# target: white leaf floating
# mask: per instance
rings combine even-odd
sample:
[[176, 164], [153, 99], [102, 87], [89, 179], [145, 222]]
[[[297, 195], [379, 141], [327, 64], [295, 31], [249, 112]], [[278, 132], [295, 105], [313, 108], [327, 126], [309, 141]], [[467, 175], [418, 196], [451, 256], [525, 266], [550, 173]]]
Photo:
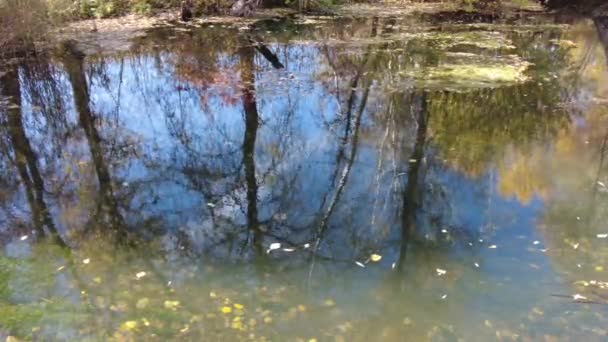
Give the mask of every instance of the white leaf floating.
[[587, 300], [587, 297], [581, 295], [577, 293], [578, 294], [574, 294], [573, 297], [574, 300]]
[[597, 238], [605, 239], [603, 238], [608, 238], [608, 234], [604, 233], [605, 234], [599, 234], [595, 235], [597, 236]]
[[436, 269], [437, 275], [442, 276], [446, 274], [447, 272], [447, 271], [443, 269], [438, 268]]
[[361, 263], [363, 262], [355, 261], [355, 264], [362, 268], [365, 268], [366, 267], [365, 264]]
[[21, 236], [20, 240], [23, 241], [27, 240], [28, 239], [28, 235], [24, 235], [22, 236]]
[[147, 273], [143, 271], [142, 272], [138, 272], [136, 275], [136, 278], [139, 279], [140, 279], [146, 276]]
[[279, 243], [272, 243], [271, 245], [270, 243], [269, 249], [268, 247], [267, 253], [269, 253], [274, 250], [281, 248], [281, 244]]
[[87, 258], [81, 261], [83, 262], [81, 263], [85, 264], [89, 264], [90, 262], [90, 258]]

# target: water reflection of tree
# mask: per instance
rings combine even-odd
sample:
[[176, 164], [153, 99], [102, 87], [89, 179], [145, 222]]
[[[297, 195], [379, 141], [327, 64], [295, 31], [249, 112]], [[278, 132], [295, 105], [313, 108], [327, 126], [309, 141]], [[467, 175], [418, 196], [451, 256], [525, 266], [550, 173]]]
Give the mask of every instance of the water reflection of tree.
[[3, 75], [1, 79], [2, 89], [2, 94], [11, 100], [6, 107], [4, 120], [5, 134], [8, 136], [13, 152], [12, 160], [16, 168], [21, 179], [32, 214], [33, 224], [39, 236], [43, 237], [49, 234], [58, 244], [65, 245], [59, 234], [45, 199], [45, 185], [40, 171], [38, 158], [32, 147], [24, 126], [22, 109], [21, 94], [21, 89], [19, 79], [18, 68], [15, 66]]
[[119, 210], [115, 192], [110, 174], [109, 168], [105, 160], [101, 137], [97, 129], [95, 117], [91, 111], [90, 104], [89, 87], [87, 83], [84, 67], [84, 55], [69, 43], [64, 46], [64, 51], [62, 57], [62, 61], [66, 69], [71, 86], [79, 124], [84, 131], [90, 154], [92, 158], [98, 183], [99, 191], [99, 200], [96, 212], [92, 215], [90, 220], [96, 227], [103, 214], [106, 212], [110, 223], [110, 229], [119, 243], [125, 243], [127, 238], [127, 232], [124, 220]]

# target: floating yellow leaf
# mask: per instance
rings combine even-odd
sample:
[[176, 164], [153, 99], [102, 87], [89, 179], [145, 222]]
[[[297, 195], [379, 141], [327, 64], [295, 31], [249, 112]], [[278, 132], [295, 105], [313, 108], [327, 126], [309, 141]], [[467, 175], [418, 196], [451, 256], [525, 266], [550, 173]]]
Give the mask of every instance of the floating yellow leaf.
[[220, 311], [225, 314], [228, 314], [232, 312], [232, 308], [228, 306], [225, 306], [221, 308]]
[[335, 303], [332, 299], [328, 299], [324, 301], [323, 305], [329, 307], [334, 306], [335, 304]]
[[217, 298], [217, 294], [215, 292], [211, 291], [209, 294], [210, 298]]
[[266, 322], [267, 324], [272, 322], [273, 319], [271, 318], [273, 317], [267, 316], [263, 319], [265, 324]]
[[245, 326], [244, 325], [241, 321], [233, 321], [231, 324], [231, 328], [237, 330], [242, 330], [240, 331], [246, 330]]
[[179, 301], [168, 301], [168, 300], [164, 302], [164, 307], [167, 309], [176, 310], [180, 304]]
[[135, 321], [126, 321], [121, 325], [121, 329], [129, 331], [130, 330], [134, 330], [136, 327], [137, 329], [137, 322]]
[[602, 266], [596, 266], [595, 269], [595, 271], [600, 272], [604, 271], [604, 267]]
[[240, 310], [244, 309], [244, 306], [243, 305], [238, 303], [234, 303], [233, 305], [235, 309]]
[[305, 306], [301, 304], [297, 306], [297, 310], [301, 312], [305, 312], [306, 310], [306, 306]]
[[370, 256], [370, 260], [373, 262], [377, 262], [381, 260], [382, 258], [382, 256], [377, 254], [373, 254]]

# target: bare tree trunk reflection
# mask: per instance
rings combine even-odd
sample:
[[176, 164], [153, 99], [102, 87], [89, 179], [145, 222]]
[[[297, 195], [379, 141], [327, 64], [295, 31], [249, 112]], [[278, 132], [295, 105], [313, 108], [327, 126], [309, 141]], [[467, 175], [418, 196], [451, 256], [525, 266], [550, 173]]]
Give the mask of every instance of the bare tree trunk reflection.
[[407, 183], [403, 193], [402, 230], [402, 235], [399, 258], [397, 262], [396, 269], [403, 272], [407, 256], [408, 248], [416, 228], [416, 213], [420, 207], [421, 199], [420, 187], [422, 182], [419, 179], [424, 155], [424, 151], [427, 138], [428, 123], [427, 110], [427, 95], [425, 91], [421, 93], [414, 93], [412, 96], [413, 100], [411, 106], [417, 121], [417, 130], [414, 148], [408, 161], [409, 165], [407, 176]]
[[66, 246], [60, 237], [44, 199], [45, 189], [43, 180], [39, 170], [37, 157], [26, 134], [23, 122], [21, 107], [21, 92], [18, 71], [18, 67], [13, 67], [4, 74], [0, 79], [0, 90], [3, 95], [11, 98], [13, 103], [8, 106], [7, 111], [7, 129], [10, 140], [13, 146], [15, 162], [19, 175], [25, 188], [26, 195], [32, 214], [34, 227], [38, 235], [44, 237], [45, 235], [45, 226], [51, 236], [59, 245]]
[[90, 98], [84, 68], [84, 54], [77, 50], [73, 45], [69, 43], [65, 45], [65, 50], [63, 56], [63, 63], [66, 69], [73, 93], [75, 106], [77, 112], [79, 117], [79, 123], [84, 130], [87, 141], [97, 176], [100, 195], [100, 208], [99, 212], [107, 211], [109, 217], [111, 230], [116, 234], [117, 241], [120, 243], [128, 242], [126, 229], [122, 215], [119, 211], [117, 202], [115, 196], [109, 169], [105, 160], [100, 135], [96, 127], [95, 117], [92, 113], [90, 107]]
[[263, 235], [259, 224], [257, 203], [258, 189], [256, 174], [256, 169], [254, 156], [255, 150], [255, 146], [259, 124], [259, 118], [255, 94], [255, 85], [254, 58], [255, 50], [250, 46], [246, 46], [239, 49], [241, 73], [241, 97], [245, 118], [245, 129], [242, 150], [242, 154], [245, 176], [246, 187], [248, 231], [253, 234], [253, 243], [256, 256], [260, 256], [264, 254], [263, 245]]

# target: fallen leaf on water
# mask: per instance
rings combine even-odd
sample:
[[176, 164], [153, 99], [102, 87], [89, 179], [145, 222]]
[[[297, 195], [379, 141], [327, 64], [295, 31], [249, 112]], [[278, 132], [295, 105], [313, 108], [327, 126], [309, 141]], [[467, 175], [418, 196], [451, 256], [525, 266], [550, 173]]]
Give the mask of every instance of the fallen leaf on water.
[[441, 299], [446, 299], [447, 298], [447, 294], [443, 294], [441, 297]]
[[267, 253], [269, 253], [274, 250], [281, 248], [281, 244], [279, 243], [272, 243], [271, 245], [270, 243], [269, 249], [268, 247]]
[[497, 247], [497, 245], [491, 245], [487, 248], [492, 249], [496, 249]]
[[595, 269], [595, 271], [600, 272], [604, 271], [604, 267], [602, 266], [596, 266]]
[[28, 238], [28, 236], [26, 235], [22, 235], [24, 236], [21, 236], [20, 240], [23, 241], [27, 240]]
[[137, 328], [137, 322], [135, 321], [126, 321], [121, 325], [121, 329], [129, 331], [134, 329]]
[[170, 301], [168, 300], [164, 302], [164, 307], [167, 309], [176, 310], [180, 304], [179, 301]]
[[234, 303], [233, 305], [235, 309], [240, 310], [244, 309], [244, 306], [243, 305], [238, 303]]
[[355, 261], [355, 264], [362, 268], [365, 268], [366, 267], [365, 264], [361, 263], [363, 262]]
[[382, 256], [377, 254], [373, 254], [370, 256], [370, 260], [373, 262], [377, 262], [381, 260], [382, 258]]
[[228, 306], [225, 306], [221, 308], [220, 311], [225, 314], [228, 314], [232, 312], [232, 308]]
[[532, 243], [535, 245], [541, 244], [540, 243], [540, 241], [537, 240]]
[[574, 294], [573, 297], [574, 300], [587, 300], [587, 297], [581, 295], [577, 293], [578, 294]]
[[295, 248], [283, 248], [282, 250], [285, 252], [291, 252], [295, 251]]
[[328, 299], [324, 301], [323, 305], [327, 307], [330, 307], [335, 306], [335, 302], [331, 299]]
[[144, 278], [142, 277], [146, 276], [146, 272], [145, 272], [141, 271], [143, 272], [139, 272], [136, 274], [136, 278], [139, 279]]
[[600, 239], [608, 238], [608, 234], [597, 234], [597, 236], [596, 234], [597, 238], [602, 238]]
[[446, 274], [447, 272], [447, 271], [443, 269], [438, 268], [436, 269], [437, 275], [441, 276]]
[[85, 264], [89, 264], [90, 262], [90, 258], [87, 258], [81, 261], [83, 262], [81, 263]]

